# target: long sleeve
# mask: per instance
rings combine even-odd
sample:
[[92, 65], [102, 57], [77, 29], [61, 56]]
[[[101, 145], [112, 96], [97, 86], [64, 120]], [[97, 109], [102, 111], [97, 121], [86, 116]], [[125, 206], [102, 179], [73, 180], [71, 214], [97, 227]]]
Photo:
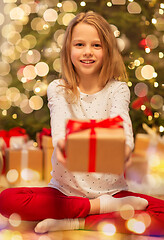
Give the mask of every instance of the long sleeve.
[[129, 114], [130, 93], [130, 91], [126, 83], [122, 82], [120, 82], [119, 85], [115, 85], [113, 91], [113, 95], [111, 99], [110, 117], [114, 117], [118, 115], [120, 115], [123, 119], [124, 120], [123, 124], [125, 132], [126, 138], [126, 144], [130, 146], [131, 149], [135, 148], [134, 147], [133, 133], [132, 129], [132, 125], [131, 120]]
[[70, 116], [68, 109], [68, 105], [62, 93], [62, 87], [59, 86], [59, 80], [54, 80], [54, 81], [50, 83], [47, 90], [48, 102], [48, 106], [50, 110], [51, 127], [51, 131], [53, 144], [54, 148], [58, 140], [65, 137], [65, 125], [66, 121]]

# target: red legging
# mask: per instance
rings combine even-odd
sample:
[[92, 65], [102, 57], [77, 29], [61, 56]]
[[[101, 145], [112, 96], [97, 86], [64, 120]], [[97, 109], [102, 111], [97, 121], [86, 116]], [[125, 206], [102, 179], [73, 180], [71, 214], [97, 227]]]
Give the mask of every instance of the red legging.
[[68, 218], [83, 218], [87, 216], [90, 210], [90, 206], [89, 199], [85, 198], [75, 197], [73, 196], [69, 197], [65, 195], [56, 189], [49, 187], [45, 187], [41, 188], [37, 187], [30, 188], [26, 187], [19, 188], [10, 188], [6, 189], [0, 193], [0, 213], [8, 218], [12, 213], [18, 213], [21, 217], [22, 220], [35, 221], [44, 220], [42, 219], [49, 218], [59, 219]]
[[[71, 196], [71, 197], [65, 195], [56, 189], [48, 187], [40, 188], [26, 188], [24, 187], [20, 188], [10, 188], [3, 191], [0, 195], [0, 213], [8, 218], [12, 213], [17, 213], [21, 216], [22, 220], [37, 221], [42, 220], [48, 218], [60, 219], [67, 218], [85, 218], [85, 230], [97, 230], [100, 222], [104, 221], [112, 223], [116, 225], [117, 232], [124, 233], [131, 233], [126, 226], [126, 221], [121, 218], [119, 212], [115, 212], [104, 214], [93, 215], [89, 215], [90, 206], [89, 199], [85, 198], [75, 197]], [[151, 223], [144, 233], [144, 235], [164, 235], [164, 201], [147, 195], [135, 193], [127, 191], [121, 191], [113, 196], [117, 198], [128, 196], [134, 196], [141, 197], [148, 200], [149, 204], [145, 211], [135, 211], [135, 214], [140, 214], [144, 212], [148, 213], [151, 218]]]

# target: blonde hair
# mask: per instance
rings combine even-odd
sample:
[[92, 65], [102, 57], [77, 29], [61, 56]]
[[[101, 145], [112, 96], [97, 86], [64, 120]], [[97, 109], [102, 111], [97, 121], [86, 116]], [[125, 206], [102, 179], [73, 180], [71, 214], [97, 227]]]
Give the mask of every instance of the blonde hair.
[[69, 94], [70, 98], [74, 99], [74, 96], [77, 100], [78, 94], [77, 85], [78, 87], [77, 75], [71, 60], [71, 53], [70, 55], [71, 47], [72, 33], [75, 26], [80, 23], [85, 23], [94, 26], [98, 32], [100, 39], [102, 43], [104, 53], [103, 60], [103, 64], [102, 68], [100, 72], [99, 79], [101, 86], [104, 87], [108, 81], [114, 78], [123, 81], [127, 81], [127, 74], [123, 60], [119, 51], [115, 37], [109, 23], [100, 15], [94, 12], [89, 11], [85, 13], [83, 12], [78, 14], [69, 24], [66, 30], [65, 34], [62, 48], [61, 53], [61, 66], [62, 72], [61, 70], [62, 79], [64, 80], [66, 89]]

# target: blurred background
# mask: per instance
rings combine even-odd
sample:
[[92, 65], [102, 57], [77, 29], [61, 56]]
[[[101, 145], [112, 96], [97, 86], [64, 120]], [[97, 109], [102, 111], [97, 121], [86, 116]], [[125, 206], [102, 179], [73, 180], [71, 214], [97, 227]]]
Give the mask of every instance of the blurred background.
[[164, 82], [164, 2], [156, 0], [97, 0], [75, 1], [69, 0], [65, 1], [51, 0], [1, 0], [0, 3], [0, 111], [0, 129], [9, 130], [18, 126], [25, 129], [30, 138], [35, 139], [36, 133], [42, 130], [42, 128], [50, 128], [50, 120], [49, 111], [47, 107], [47, 101], [46, 92], [48, 84], [54, 79], [59, 78], [60, 74], [60, 52], [62, 45], [62, 41], [65, 30], [69, 22], [78, 12], [92, 10], [101, 14], [111, 25], [126, 65], [129, 77], [128, 85], [131, 92], [131, 97], [130, 114], [132, 119], [134, 134], [145, 132], [145, 127], [143, 127], [143, 123], [160, 136], [164, 134], [164, 102], [163, 98]]

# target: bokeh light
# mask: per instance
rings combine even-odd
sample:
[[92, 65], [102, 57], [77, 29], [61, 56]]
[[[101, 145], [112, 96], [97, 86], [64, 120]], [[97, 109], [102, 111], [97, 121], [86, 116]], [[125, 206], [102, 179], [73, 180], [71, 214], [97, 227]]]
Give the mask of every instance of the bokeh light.
[[27, 66], [23, 69], [23, 73], [24, 77], [30, 80], [35, 78], [37, 74], [36, 75], [35, 67], [33, 65], [29, 65]]
[[32, 169], [28, 168], [24, 168], [21, 172], [21, 178], [25, 181], [39, 181], [41, 177], [40, 176], [39, 172], [35, 171]]
[[162, 108], [162, 107], [164, 103], [163, 97], [159, 95], [156, 95], [152, 96], [152, 97], [150, 101], [151, 107], [155, 109], [159, 109]]
[[154, 35], [148, 35], [146, 38], [146, 44], [150, 49], [154, 49], [158, 47], [159, 43], [158, 38]]
[[19, 214], [15, 213], [14, 213], [10, 215], [9, 220], [10, 225], [12, 225], [14, 227], [18, 227], [21, 223], [21, 218]]
[[144, 223], [144, 222], [136, 220], [135, 218], [132, 218], [128, 220], [127, 223], [127, 228], [131, 231], [135, 233], [140, 234], [144, 233], [146, 229], [146, 227]]
[[128, 12], [131, 14], [140, 14], [141, 12], [142, 11], [140, 6], [139, 3], [135, 2], [130, 2], [127, 7]]
[[64, 14], [64, 15], [62, 19], [63, 24], [66, 26], [68, 26], [69, 22], [75, 17], [75, 15], [71, 13], [68, 13]]
[[53, 63], [53, 67], [55, 71], [60, 73], [61, 71], [61, 63], [60, 58], [59, 58], [55, 59], [55, 61]]
[[58, 14], [56, 10], [52, 9], [48, 9], [44, 12], [43, 16], [44, 20], [48, 22], [55, 22], [57, 20]]
[[10, 71], [10, 65], [8, 63], [1, 61], [0, 62], [0, 76], [4, 76], [8, 74]]
[[13, 20], [22, 20], [24, 18], [25, 14], [25, 13], [22, 8], [18, 7], [13, 8], [10, 12], [10, 18]]
[[40, 62], [35, 65], [35, 70], [38, 76], [42, 76], [42, 77], [47, 75], [49, 71], [49, 67], [47, 63], [43, 62]]
[[19, 175], [17, 170], [16, 169], [12, 169], [8, 171], [6, 176], [8, 181], [8, 182], [13, 183], [15, 183], [18, 179]]
[[142, 76], [146, 79], [150, 79], [153, 78], [153, 75], [155, 71], [154, 67], [151, 65], [146, 65], [142, 67], [141, 72]]
[[29, 101], [29, 103], [30, 107], [34, 110], [38, 110], [42, 108], [43, 106], [43, 99], [39, 96], [32, 96]]
[[125, 220], [129, 220], [127, 219], [133, 218], [134, 214], [134, 209], [130, 204], [127, 204], [123, 205], [120, 209], [120, 216]]
[[139, 97], [143, 97], [147, 95], [148, 91], [148, 86], [144, 83], [140, 82], [142, 83], [137, 83], [134, 88], [134, 90], [135, 94]]

